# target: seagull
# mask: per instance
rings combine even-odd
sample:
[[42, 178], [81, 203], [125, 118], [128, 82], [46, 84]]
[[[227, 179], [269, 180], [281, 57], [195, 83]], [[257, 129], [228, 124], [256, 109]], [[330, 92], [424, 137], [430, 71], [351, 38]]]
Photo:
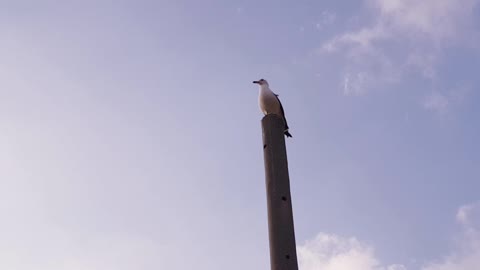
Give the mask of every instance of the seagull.
[[273, 92], [269, 87], [268, 83], [265, 79], [261, 79], [257, 81], [252, 82], [259, 85], [259, 104], [260, 108], [264, 115], [273, 114], [279, 115], [283, 118], [285, 125], [284, 134], [288, 137], [293, 137], [289, 132], [289, 127], [288, 127], [284, 112], [283, 107], [278, 97], [278, 95]]

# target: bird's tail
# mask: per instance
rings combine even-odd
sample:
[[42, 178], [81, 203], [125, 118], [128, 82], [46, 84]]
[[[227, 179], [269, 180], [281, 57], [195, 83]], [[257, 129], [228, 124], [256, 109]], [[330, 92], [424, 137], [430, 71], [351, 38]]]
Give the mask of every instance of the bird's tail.
[[292, 135], [290, 134], [288, 129], [287, 128], [284, 132], [284, 134], [288, 137], [292, 137]]

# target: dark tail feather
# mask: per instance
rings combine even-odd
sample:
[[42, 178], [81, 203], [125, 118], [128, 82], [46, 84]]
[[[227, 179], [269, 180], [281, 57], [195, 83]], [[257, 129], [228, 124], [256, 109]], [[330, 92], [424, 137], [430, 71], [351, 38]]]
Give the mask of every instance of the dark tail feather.
[[289, 133], [288, 129], [284, 131], [284, 133], [287, 137], [291, 137], [293, 136]]

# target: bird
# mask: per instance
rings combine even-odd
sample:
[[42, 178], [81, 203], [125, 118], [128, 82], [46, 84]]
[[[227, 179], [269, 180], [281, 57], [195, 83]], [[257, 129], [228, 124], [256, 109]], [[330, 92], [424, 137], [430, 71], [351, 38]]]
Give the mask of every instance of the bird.
[[289, 129], [285, 115], [283, 107], [277, 94], [274, 93], [270, 88], [268, 83], [265, 79], [261, 79], [257, 81], [252, 82], [259, 85], [259, 104], [260, 108], [264, 115], [273, 114], [279, 115], [283, 119], [285, 124], [284, 133], [285, 137], [291, 137], [293, 136], [289, 133]]

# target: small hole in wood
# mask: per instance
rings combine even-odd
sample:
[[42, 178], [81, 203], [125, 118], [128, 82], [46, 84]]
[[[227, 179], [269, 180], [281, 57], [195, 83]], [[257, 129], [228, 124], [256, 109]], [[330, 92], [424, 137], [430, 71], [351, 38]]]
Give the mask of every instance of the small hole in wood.
[[281, 197], [282, 201], [286, 201], [288, 199], [284, 196]]
[[286, 259], [290, 259], [290, 255], [286, 255], [285, 257]]
[[264, 150], [267, 146], [265, 143], [263, 146]]

